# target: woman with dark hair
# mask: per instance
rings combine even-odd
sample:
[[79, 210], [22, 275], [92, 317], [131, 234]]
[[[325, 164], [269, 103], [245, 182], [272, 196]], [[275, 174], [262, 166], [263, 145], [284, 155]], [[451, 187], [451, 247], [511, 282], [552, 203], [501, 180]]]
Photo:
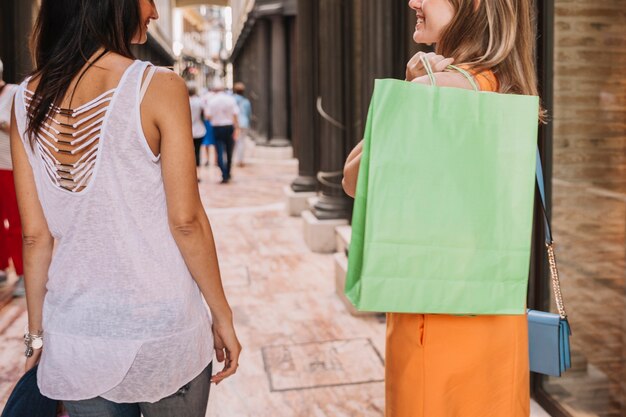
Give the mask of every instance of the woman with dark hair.
[[[184, 81], [174, 73], [133, 59], [129, 46], [146, 42], [149, 22], [159, 17], [153, 0], [43, 0], [32, 40], [36, 70], [17, 89], [11, 124], [11, 140], [17, 196], [23, 225], [25, 277], [28, 311], [28, 329], [25, 337], [27, 370], [38, 364], [38, 384], [44, 396], [63, 401], [71, 416], [205, 416], [210, 383], [219, 383], [236, 372], [241, 348], [234, 330], [232, 313], [224, 294], [211, 227], [200, 200], [196, 178], [189, 99]], [[225, 369], [211, 377], [213, 350]]]

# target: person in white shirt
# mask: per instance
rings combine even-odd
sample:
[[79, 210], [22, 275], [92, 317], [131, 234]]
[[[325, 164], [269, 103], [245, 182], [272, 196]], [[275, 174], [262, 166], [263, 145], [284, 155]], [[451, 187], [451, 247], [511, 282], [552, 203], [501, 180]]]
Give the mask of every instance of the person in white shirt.
[[203, 118], [203, 100], [197, 93], [195, 86], [188, 86], [188, 90], [190, 98], [190, 102], [192, 126], [192, 134], [194, 143], [196, 166], [198, 178], [198, 182], [200, 182], [200, 151], [202, 143], [206, 134], [206, 129]]
[[[216, 144], [218, 160], [218, 164], [222, 172], [222, 183], [225, 184], [229, 182], [231, 178], [231, 170], [234, 144], [238, 134], [238, 120], [239, 108], [234, 97], [226, 93], [223, 84], [219, 83], [214, 86], [215, 94], [208, 104], [205, 110], [205, 118], [210, 121], [213, 127]], [[226, 153], [226, 162], [224, 159], [224, 153]]]

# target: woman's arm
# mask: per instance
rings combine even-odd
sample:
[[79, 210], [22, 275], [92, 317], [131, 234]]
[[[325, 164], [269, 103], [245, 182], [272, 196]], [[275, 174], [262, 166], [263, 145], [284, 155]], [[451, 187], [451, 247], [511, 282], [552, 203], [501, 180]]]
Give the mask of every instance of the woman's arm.
[[[32, 170], [17, 127], [14, 111], [12, 109], [10, 139], [16, 192], [22, 226], [23, 238], [24, 277], [28, 315], [28, 328], [30, 333], [39, 333], [44, 330], [42, 326], [42, 311], [48, 277], [48, 273], [53, 251], [53, 239], [48, 227], [38, 196]], [[34, 355], [26, 360], [26, 371], [30, 369], [38, 362], [42, 349], [34, 350]]]
[[213, 318], [213, 327], [217, 357], [220, 362], [226, 360], [225, 368], [211, 379], [216, 383], [235, 373], [241, 348], [234, 330], [232, 313], [223, 289], [214, 239], [211, 227], [200, 198], [197, 182], [192, 136], [190, 107], [185, 82], [173, 72], [160, 70], [155, 75], [152, 85], [148, 89], [145, 100], [145, 107], [147, 119], [156, 125], [160, 134], [160, 153], [170, 228], [174, 238], [193, 277], [200, 289], [211, 311]]
[[363, 147], [363, 140], [357, 144], [357, 145], [351, 152], [348, 157], [344, 166], [344, 176], [342, 183], [344, 190], [349, 196], [354, 197], [356, 191], [356, 187], [357, 181]]

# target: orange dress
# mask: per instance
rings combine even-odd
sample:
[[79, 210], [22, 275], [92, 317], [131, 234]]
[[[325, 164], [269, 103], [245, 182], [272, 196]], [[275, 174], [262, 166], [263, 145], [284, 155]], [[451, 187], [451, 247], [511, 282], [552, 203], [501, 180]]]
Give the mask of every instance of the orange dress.
[[[528, 417], [530, 413], [530, 400], [527, 319], [525, 315], [511, 316], [464, 316], [388, 313], [387, 318], [386, 359], [386, 417]], [[486, 71], [474, 76], [482, 91], [497, 91], [497, 81], [492, 72]]]

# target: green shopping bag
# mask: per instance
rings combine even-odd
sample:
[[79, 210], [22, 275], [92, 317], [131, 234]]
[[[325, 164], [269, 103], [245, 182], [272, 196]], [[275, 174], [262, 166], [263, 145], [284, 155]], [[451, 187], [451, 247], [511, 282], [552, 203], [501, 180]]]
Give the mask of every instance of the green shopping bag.
[[367, 311], [456, 314], [525, 314], [530, 255], [534, 197], [534, 183], [539, 106], [538, 97], [480, 92], [455, 88], [430, 86], [388, 79], [376, 81], [367, 122], [354, 208], [347, 280], [345, 290], [347, 296], [358, 309]]

